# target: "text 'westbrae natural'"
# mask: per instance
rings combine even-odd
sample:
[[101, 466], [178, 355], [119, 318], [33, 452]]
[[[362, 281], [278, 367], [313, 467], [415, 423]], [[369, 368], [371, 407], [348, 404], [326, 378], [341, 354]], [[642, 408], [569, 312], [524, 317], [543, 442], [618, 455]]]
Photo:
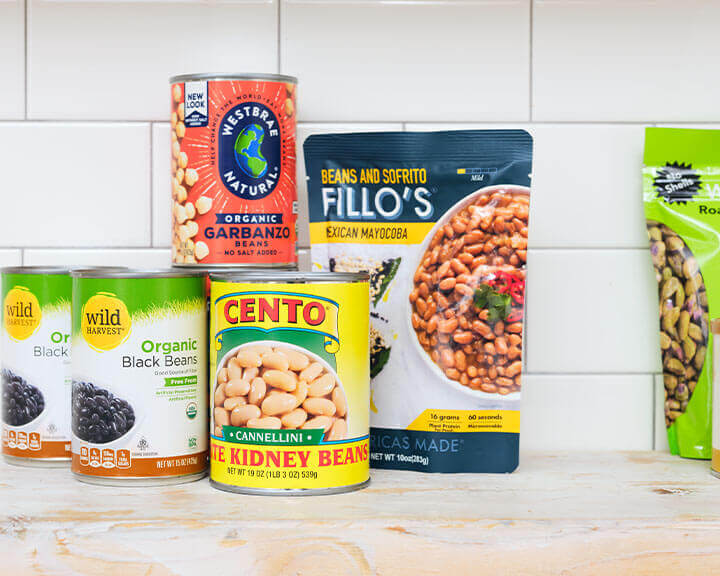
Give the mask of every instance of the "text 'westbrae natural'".
[[275, 137], [279, 135], [277, 124], [275, 118], [266, 110], [258, 106], [246, 105], [242, 105], [236, 107], [231, 115], [227, 116], [222, 126], [222, 136], [230, 136], [234, 135], [236, 129], [241, 122], [250, 119], [262, 122], [269, 135]]

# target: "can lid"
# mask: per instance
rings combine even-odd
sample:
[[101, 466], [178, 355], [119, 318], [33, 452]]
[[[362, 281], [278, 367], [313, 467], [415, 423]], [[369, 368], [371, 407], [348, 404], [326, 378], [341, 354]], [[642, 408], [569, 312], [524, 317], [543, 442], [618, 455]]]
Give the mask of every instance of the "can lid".
[[129, 268], [125, 266], [73, 266], [68, 269], [71, 273], [75, 272], [96, 270], [103, 271], [117, 271], [126, 270]]
[[71, 273], [71, 267], [47, 266], [10, 266], [6, 267], [0, 268], [0, 273], [7, 274], [26, 274], [49, 275], [63, 275]]
[[319, 272], [283, 271], [250, 271], [237, 270], [233, 271], [210, 272], [210, 280], [237, 282], [260, 283], [296, 283], [300, 284], [319, 283], [334, 283], [365, 282], [369, 281], [369, 274], [364, 272]]
[[206, 272], [183, 269], [156, 269], [110, 268], [95, 268], [93, 269], [76, 269], [71, 271], [72, 277], [77, 278], [126, 278], [130, 279], [134, 278], [138, 279], [143, 278], [176, 278], [199, 277], [204, 277]]
[[169, 80], [170, 84], [181, 82], [208, 80], [231, 80], [250, 81], [254, 80], [267, 81], [275, 81], [295, 84], [299, 83], [297, 77], [287, 75], [267, 73], [190, 73], [171, 76]]

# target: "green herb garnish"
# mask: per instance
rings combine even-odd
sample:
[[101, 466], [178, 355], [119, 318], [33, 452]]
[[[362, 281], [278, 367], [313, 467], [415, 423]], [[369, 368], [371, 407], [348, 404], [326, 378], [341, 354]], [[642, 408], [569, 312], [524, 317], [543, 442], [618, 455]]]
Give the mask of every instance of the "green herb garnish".
[[487, 284], [481, 284], [476, 288], [473, 298], [473, 303], [477, 309], [488, 309], [488, 321], [495, 322], [506, 319], [512, 310], [512, 300], [510, 294], [503, 294], [498, 292], [491, 286]]

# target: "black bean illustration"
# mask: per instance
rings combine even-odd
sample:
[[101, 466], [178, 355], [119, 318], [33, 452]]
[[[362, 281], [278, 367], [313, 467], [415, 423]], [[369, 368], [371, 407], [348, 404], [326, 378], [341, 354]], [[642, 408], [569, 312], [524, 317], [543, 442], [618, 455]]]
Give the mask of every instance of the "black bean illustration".
[[38, 388], [28, 383], [25, 379], [8, 369], [3, 368], [1, 372], [2, 386], [2, 417], [4, 422], [13, 426], [22, 426], [34, 420], [41, 414], [45, 407], [44, 397]]
[[647, 221], [652, 258], [658, 283], [659, 297], [660, 341], [664, 374], [666, 427], [671, 426], [675, 419], [685, 412], [705, 363], [709, 332], [709, 320], [706, 289], [698, 263], [689, 248], [678, 234], [666, 226], [654, 221]]
[[72, 393], [72, 425], [73, 431], [77, 437], [90, 443], [103, 444], [118, 439], [129, 431], [135, 423], [135, 415], [133, 409], [128, 402], [115, 396], [111, 392], [87, 382], [73, 382]]

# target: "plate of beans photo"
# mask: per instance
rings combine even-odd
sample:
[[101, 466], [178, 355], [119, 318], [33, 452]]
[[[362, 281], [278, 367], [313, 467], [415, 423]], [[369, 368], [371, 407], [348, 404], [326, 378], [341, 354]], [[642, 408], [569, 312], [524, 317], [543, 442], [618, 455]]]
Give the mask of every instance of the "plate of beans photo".
[[216, 437], [223, 438], [222, 426], [229, 426], [264, 429], [324, 429], [324, 442], [341, 441], [348, 436], [348, 412], [347, 397], [336, 373], [327, 362], [306, 349], [288, 343], [275, 341], [256, 341], [244, 344], [229, 351], [219, 364], [214, 390], [213, 433]]
[[474, 396], [517, 398], [521, 390], [522, 344], [528, 229], [529, 189], [521, 186], [493, 186], [478, 190], [457, 203], [439, 219], [420, 247], [408, 301], [409, 305], [408, 322], [413, 342], [429, 367], [444, 382], [456, 389]]
[[108, 389], [102, 385], [89, 379], [73, 380], [71, 407], [72, 429], [75, 436], [81, 441], [109, 448], [113, 448], [127, 441], [127, 436], [139, 423], [137, 404], [129, 398]]

